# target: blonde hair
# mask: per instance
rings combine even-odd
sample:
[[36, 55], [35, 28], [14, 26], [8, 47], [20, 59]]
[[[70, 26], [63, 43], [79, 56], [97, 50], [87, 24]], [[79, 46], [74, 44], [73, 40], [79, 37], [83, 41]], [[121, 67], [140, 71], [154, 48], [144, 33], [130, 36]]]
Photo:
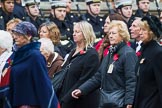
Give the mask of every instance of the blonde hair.
[[8, 26], [9, 28], [10, 24], [15, 24], [15, 26], [19, 23], [23, 21], [17, 18], [15, 18], [10, 20], [9, 20], [7, 24], [6, 25], [6, 30]]
[[93, 47], [93, 45], [95, 41], [96, 37], [91, 24], [86, 21], [81, 21], [79, 22], [78, 22], [74, 25], [78, 24], [80, 28], [81, 32], [82, 32], [85, 39], [85, 43], [86, 49], [89, 47]]
[[118, 28], [118, 32], [121, 37], [122, 37], [124, 42], [128, 42], [130, 39], [130, 35], [128, 31], [127, 25], [122, 21], [116, 20], [114, 20], [110, 23], [109, 28], [110, 29], [114, 27], [117, 27]]
[[53, 22], [47, 22], [42, 24], [41, 24], [38, 31], [40, 32], [40, 29], [45, 26], [46, 26], [49, 32], [49, 37], [55, 46], [56, 45], [59, 43], [60, 43], [60, 39], [61, 35], [60, 31], [56, 24]]
[[156, 35], [154, 34], [150, 28], [149, 23], [148, 25], [147, 21], [141, 21], [139, 25], [141, 29], [143, 29], [148, 31], [148, 40], [146, 41], [149, 41], [153, 39], [157, 39]]

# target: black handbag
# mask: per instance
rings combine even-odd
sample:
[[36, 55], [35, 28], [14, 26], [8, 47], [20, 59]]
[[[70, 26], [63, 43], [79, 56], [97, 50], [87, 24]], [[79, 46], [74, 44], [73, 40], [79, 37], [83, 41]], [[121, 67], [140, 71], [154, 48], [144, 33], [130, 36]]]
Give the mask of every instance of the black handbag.
[[100, 108], [120, 108], [124, 106], [124, 98], [125, 94], [124, 90], [120, 90], [112, 91], [111, 92], [105, 91], [102, 89], [100, 89], [100, 106], [99, 104]]
[[56, 94], [59, 94], [60, 91], [64, 80], [68, 69], [66, 67], [65, 69], [61, 69], [61, 70], [55, 73], [54, 74], [53, 78], [51, 80], [54, 90]]

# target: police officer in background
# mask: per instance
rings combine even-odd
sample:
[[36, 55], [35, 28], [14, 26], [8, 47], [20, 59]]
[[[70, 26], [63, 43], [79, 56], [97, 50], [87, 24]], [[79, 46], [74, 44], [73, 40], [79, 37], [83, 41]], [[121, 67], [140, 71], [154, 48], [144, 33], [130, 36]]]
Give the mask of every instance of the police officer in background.
[[62, 1], [50, 1], [51, 3], [51, 13], [49, 17], [50, 21], [54, 22], [56, 24], [60, 31], [61, 35], [61, 43], [64, 47], [64, 48], [68, 54], [71, 50], [75, 45], [74, 46], [73, 38], [72, 33], [73, 35], [73, 30], [71, 25], [66, 19], [65, 21], [66, 15], [66, 2]]
[[0, 30], [6, 30], [6, 26], [7, 22], [15, 17], [13, 13], [14, 5], [14, 0], [1, 0], [0, 6], [1, 4], [0, 13]]
[[79, 19], [78, 15], [75, 14], [71, 12], [72, 5], [72, 1], [70, 0], [60, 0], [66, 2], [66, 7], [67, 5], [66, 10], [66, 15], [65, 20], [67, 20], [72, 26], [73, 29], [73, 26], [75, 23], [76, 22], [80, 21], [79, 20]]
[[40, 17], [40, 12], [39, 8], [40, 0], [22, 0], [22, 5], [25, 6], [25, 7], [27, 14], [25, 17], [25, 21], [32, 22], [30, 23], [34, 24], [37, 29], [38, 29], [40, 25], [44, 22], [45, 22], [45, 20], [40, 18], [43, 17], [43, 16]]
[[148, 0], [136, 0], [136, 1], [138, 8], [136, 12], [135, 13], [136, 18], [137, 17], [141, 17], [142, 19], [142, 17], [152, 15], [149, 13], [150, 1]]
[[129, 28], [135, 19], [135, 18], [133, 14], [132, 4], [132, 0], [114, 0], [115, 6], [116, 9], [119, 14], [121, 14], [125, 21], [128, 27]]
[[100, 12], [101, 2], [101, 0], [86, 0], [87, 10], [86, 14], [82, 14], [80, 17], [80, 20], [85, 20], [89, 22], [92, 26], [95, 33], [97, 40], [96, 38], [96, 42], [100, 40], [100, 39], [104, 37], [103, 27], [104, 23], [105, 22], [103, 18], [99, 16]]

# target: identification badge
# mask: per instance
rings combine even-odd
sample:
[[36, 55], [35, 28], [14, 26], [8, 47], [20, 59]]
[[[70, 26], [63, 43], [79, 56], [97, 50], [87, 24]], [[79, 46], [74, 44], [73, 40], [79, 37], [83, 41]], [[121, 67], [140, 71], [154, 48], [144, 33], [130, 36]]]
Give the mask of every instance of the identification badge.
[[143, 64], [145, 60], [145, 58], [142, 58], [140, 62], [140, 64]]
[[110, 63], [107, 73], [112, 73], [114, 67], [113, 62], [111, 65]]

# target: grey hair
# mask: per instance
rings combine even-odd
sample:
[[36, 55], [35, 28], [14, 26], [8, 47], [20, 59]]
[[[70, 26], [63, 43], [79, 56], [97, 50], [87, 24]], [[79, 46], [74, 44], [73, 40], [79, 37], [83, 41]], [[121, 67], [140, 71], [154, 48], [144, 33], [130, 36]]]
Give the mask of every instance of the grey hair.
[[53, 53], [54, 51], [54, 46], [52, 42], [49, 38], [42, 38], [37, 41], [40, 42], [41, 42], [41, 48], [42, 48], [48, 53]]
[[9, 32], [2, 30], [0, 30], [0, 47], [5, 49], [9, 52], [13, 51], [12, 50], [13, 44], [13, 40], [12, 36]]

